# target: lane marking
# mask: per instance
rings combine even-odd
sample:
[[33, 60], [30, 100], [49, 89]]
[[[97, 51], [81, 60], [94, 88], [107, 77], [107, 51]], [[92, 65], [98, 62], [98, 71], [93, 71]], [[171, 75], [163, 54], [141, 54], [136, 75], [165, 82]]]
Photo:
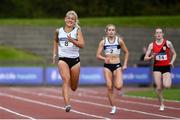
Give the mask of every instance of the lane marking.
[[[134, 104], [139, 104], [137, 105], [147, 106], [159, 108], [159, 105], [147, 103], [138, 102], [126, 100], [116, 100], [114, 101], [120, 102]], [[88, 97], [96, 99], [97, 97], [97, 99], [106, 100], [107, 98], [106, 97], [102, 97], [90, 95], [86, 96]], [[180, 110], [180, 108], [173, 107], [169, 106], [165, 106], [165, 108], [176, 110]], [[81, 96], [83, 96], [82, 94]], [[83, 95], [85, 96], [87, 95]]]
[[[143, 106], [157, 107], [158, 109], [159, 105], [147, 103], [138, 102], [126, 100], [115, 100], [118, 102], [129, 103], [134, 104], [145, 105]], [[98, 96], [87, 94], [91, 92], [86, 93], [85, 91], [87, 90], [84, 90], [84, 92], [78, 94], [77, 92], [77, 95], [84, 96], [92, 98], [93, 98], [97, 99], [96, 98], [100, 99], [107, 100], [107, 97]], [[165, 108], [176, 110], [180, 110], [180, 108], [168, 106], [165, 106]], [[52, 89], [53, 90], [49, 89], [44, 91], [49, 91], [55, 93], [59, 93], [57, 92], [56, 91]], [[139, 97], [141, 98], [138, 97], [136, 98], [142, 99], [144, 98]], [[133, 96], [132, 98], [134, 98]], [[147, 100], [149, 100], [148, 98]], [[153, 100], [155, 100], [154, 98]]]
[[[148, 97], [136, 96], [124, 95], [125, 97], [132, 98], [137, 98], [151, 100], [158, 100], [156, 98]], [[180, 101], [176, 100], [170, 100], [164, 99], [164, 101], [169, 102], [171, 102], [180, 103]]]
[[[26, 97], [21, 97], [13, 95], [6, 93], [0, 93], [0, 96], [4, 96], [19, 100], [28, 102], [38, 104], [45, 106], [52, 107], [58, 109], [60, 109], [64, 110], [64, 107], [61, 107], [54, 105], [39, 101], [31, 99], [25, 98]], [[109, 118], [108, 118], [96, 115], [86, 113], [77, 111], [75, 110], [71, 110], [72, 112], [83, 115], [96, 118], [105, 119], [111, 119]]]
[[4, 107], [0, 106], [0, 110], [1, 109], [10, 113], [23, 117], [33, 120], [37, 120], [35, 118], [22, 114], [9, 109]]
[[[180, 118], [170, 116], [155, 114], [156, 113], [152, 113], [136, 110], [124, 108], [121, 108], [117, 107], [117, 109], [126, 111], [130, 112], [139, 113], [152, 116], [160, 117], [174, 119], [178, 119]], [[12, 89], [14, 90], [21, 93], [32, 94], [33, 95], [42, 96], [50, 98], [59, 99], [63, 99], [63, 97], [52, 95], [42, 93], [38, 93], [38, 95], [36, 91], [36, 93], [34, 92], [24, 91], [26, 90], [21, 91], [16, 89]], [[76, 101], [74, 102], [89, 104], [103, 107], [110, 108], [112, 107], [108, 105], [105, 105], [101, 104], [88, 101], [84, 101], [75, 99], [71, 99], [71, 101]]]

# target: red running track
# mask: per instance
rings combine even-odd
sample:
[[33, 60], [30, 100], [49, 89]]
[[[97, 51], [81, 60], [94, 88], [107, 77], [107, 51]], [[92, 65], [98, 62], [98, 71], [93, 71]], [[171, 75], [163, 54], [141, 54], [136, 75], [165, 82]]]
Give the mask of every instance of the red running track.
[[106, 87], [79, 87], [77, 91], [72, 93], [71, 103], [72, 107], [71, 111], [67, 114], [64, 110], [64, 102], [62, 97], [61, 88], [59, 87], [0, 87], [0, 119], [180, 119], [180, 102], [176, 101], [165, 101], [166, 106], [165, 111], [159, 111], [158, 103], [156, 99], [136, 98], [123, 95], [124, 96], [117, 96], [118, 98], [116, 102], [118, 110], [116, 114], [113, 115], [109, 114], [111, 108], [108, 101], [106, 93]]

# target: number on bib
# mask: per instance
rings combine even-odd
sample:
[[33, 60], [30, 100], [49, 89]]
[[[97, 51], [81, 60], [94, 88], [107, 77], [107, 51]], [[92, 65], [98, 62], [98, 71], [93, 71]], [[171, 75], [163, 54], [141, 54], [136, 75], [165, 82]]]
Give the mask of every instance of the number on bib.
[[157, 55], [156, 58], [156, 60], [160, 60], [159, 61], [163, 60], [167, 60], [167, 55]]
[[65, 41], [64, 44], [66, 46], [68, 46], [68, 41]]

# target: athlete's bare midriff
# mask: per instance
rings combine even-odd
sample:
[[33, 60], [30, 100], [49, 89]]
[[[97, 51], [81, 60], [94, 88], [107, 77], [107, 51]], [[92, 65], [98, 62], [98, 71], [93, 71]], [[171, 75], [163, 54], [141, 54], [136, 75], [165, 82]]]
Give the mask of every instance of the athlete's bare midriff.
[[105, 56], [110, 59], [109, 63], [111, 64], [115, 64], [120, 63], [120, 59], [119, 55], [114, 54], [112, 55], [113, 54], [109, 54]]

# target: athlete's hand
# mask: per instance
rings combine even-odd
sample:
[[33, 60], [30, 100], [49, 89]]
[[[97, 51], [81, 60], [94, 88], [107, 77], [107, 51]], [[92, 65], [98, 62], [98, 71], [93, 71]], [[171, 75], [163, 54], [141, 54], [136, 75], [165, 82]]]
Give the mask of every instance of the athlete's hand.
[[122, 70], [126, 70], [127, 68], [127, 66], [125, 65], [123, 65]]
[[157, 53], [152, 53], [150, 57], [150, 59], [152, 59], [156, 57]]
[[174, 67], [174, 66], [173, 62], [170, 62], [170, 65], [173, 69]]
[[67, 37], [69, 42], [73, 42], [73, 37], [72, 39], [71, 34], [68, 34]]
[[55, 54], [52, 58], [52, 64], [55, 64], [56, 60], [56, 56]]

